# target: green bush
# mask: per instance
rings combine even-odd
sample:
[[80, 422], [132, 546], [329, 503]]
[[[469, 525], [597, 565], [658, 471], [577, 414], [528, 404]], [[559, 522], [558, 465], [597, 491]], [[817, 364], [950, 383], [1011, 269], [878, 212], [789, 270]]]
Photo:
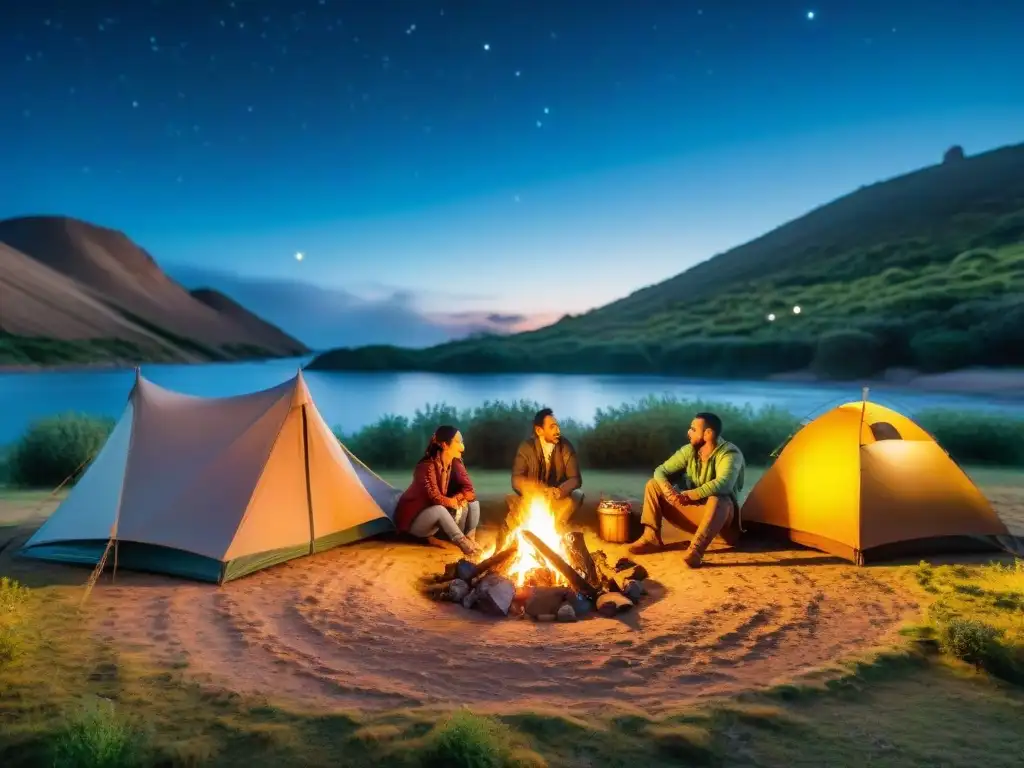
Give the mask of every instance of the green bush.
[[883, 345], [875, 335], [862, 330], [851, 329], [829, 332], [820, 337], [812, 366], [813, 371], [824, 378], [846, 380], [867, 377], [878, 371], [882, 362]]
[[967, 331], [953, 330], [924, 331], [914, 336], [909, 343], [916, 363], [923, 371], [938, 372], [959, 368], [973, 363], [977, 358], [978, 343], [973, 335]]
[[421, 761], [424, 768], [506, 768], [512, 761], [513, 747], [511, 730], [503, 723], [495, 719], [476, 715], [463, 708], [452, 714], [427, 734], [424, 747], [421, 753]]
[[53, 488], [70, 478], [69, 485], [78, 479], [86, 464], [93, 459], [109, 436], [115, 423], [113, 419], [70, 413], [46, 418], [33, 423], [11, 450], [7, 462], [7, 472], [11, 483], [22, 487]]
[[147, 742], [140, 723], [116, 710], [113, 700], [97, 699], [72, 715], [53, 743], [53, 765], [57, 768], [134, 768], [151, 763]]
[[695, 413], [702, 411], [716, 412], [723, 419], [723, 437], [739, 446], [748, 464], [766, 465], [772, 451], [799, 427], [799, 421], [787, 411], [774, 407], [767, 407], [755, 412], [752, 408], [696, 401], [683, 401], [668, 397], [643, 399], [635, 404], [597, 410], [593, 425], [580, 435], [578, 444], [581, 460], [594, 469], [653, 469], [687, 441], [687, 431]]
[[938, 443], [958, 461], [966, 463], [1024, 467], [1024, 418], [981, 412], [966, 412], [961, 410], [927, 409], [916, 414], [915, 421], [935, 438]]
[[[539, 402], [522, 400], [512, 403], [489, 401], [478, 407], [461, 411], [447, 404], [429, 405], [417, 411], [412, 419], [394, 415], [385, 415], [376, 422], [350, 435], [336, 430], [337, 437], [368, 466], [383, 469], [410, 469], [422, 456], [432, 433], [440, 424], [451, 424], [460, 429], [467, 447], [465, 457], [467, 464], [483, 469], [510, 468], [519, 442], [533, 435], [532, 422], [535, 413], [543, 407]], [[568, 419], [559, 419], [563, 435], [576, 445], [583, 430], [579, 425]]]

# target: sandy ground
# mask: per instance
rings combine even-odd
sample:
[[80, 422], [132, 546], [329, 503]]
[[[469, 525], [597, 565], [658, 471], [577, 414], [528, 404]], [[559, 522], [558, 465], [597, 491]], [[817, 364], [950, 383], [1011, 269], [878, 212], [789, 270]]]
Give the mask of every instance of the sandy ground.
[[694, 573], [681, 566], [679, 551], [642, 558], [651, 573], [650, 594], [633, 613], [618, 621], [595, 617], [569, 624], [535, 623], [527, 619], [497, 619], [423, 597], [416, 585], [421, 574], [439, 572], [456, 554], [417, 545], [365, 543], [273, 569], [219, 589], [133, 577], [95, 590], [92, 599], [99, 632], [109, 640], [141, 646], [170, 665], [187, 661], [189, 670], [240, 692], [282, 694], [297, 701], [360, 708], [384, 708], [459, 703], [571, 708], [575, 711], [597, 711], [626, 702], [655, 711], [687, 699], [739, 691], [791, 676], [886, 639], [918, 606], [870, 571], [828, 562], [817, 553], [749, 553], [712, 556], [713, 566]]
[[[275, 567], [221, 587], [121, 571], [113, 584], [105, 574], [90, 596], [90, 617], [100, 637], [126, 649], [141, 651], [155, 662], [237, 692], [279, 696], [301, 706], [367, 709], [457, 704], [504, 705], [520, 708], [567, 707], [576, 712], [596, 712], [624, 704], [658, 712], [695, 699], [749, 690], [783, 680], [895, 639], [898, 626], [920, 616], [914, 598], [897, 587], [890, 568], [859, 568], [814, 551], [731, 551], [717, 543], [702, 570], [686, 570], [678, 550], [637, 558], [650, 571], [649, 594], [635, 610], [615, 620], [595, 616], [570, 624], [536, 623], [528, 619], [495, 619], [450, 603], [435, 603], [422, 594], [420, 580], [458, 558], [454, 548], [393, 541], [363, 542]], [[1024, 521], [1024, 491], [1007, 489], [988, 494], [1019, 532]], [[88, 569], [58, 567], [63, 582], [85, 584]], [[588, 536], [588, 546], [606, 551], [613, 562], [626, 551]], [[0, 521], [26, 516], [9, 505]], [[20, 559], [16, 570], [41, 566]], [[9, 555], [3, 556], [3, 573], [12, 572]]]

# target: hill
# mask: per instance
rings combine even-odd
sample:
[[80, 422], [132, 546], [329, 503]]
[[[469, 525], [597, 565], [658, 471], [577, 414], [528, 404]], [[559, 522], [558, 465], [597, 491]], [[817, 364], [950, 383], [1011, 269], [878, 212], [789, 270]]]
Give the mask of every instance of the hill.
[[646, 287], [616, 302], [532, 332], [451, 342], [424, 350], [377, 347], [332, 350], [313, 359], [309, 368], [333, 370], [551, 371], [589, 373], [616, 372], [758, 377], [809, 369], [822, 377], [843, 379], [869, 376], [889, 367], [911, 367], [935, 373], [974, 365], [1024, 366], [1024, 144], [1020, 144], [969, 157], [950, 151], [942, 163], [862, 188], [661, 283]]
[[120, 232], [66, 217], [34, 216], [0, 221], [0, 364], [37, 364], [163, 361], [192, 362], [305, 355], [309, 350], [300, 342], [252, 314], [221, 294], [205, 289], [194, 295], [163, 273], [153, 257]]

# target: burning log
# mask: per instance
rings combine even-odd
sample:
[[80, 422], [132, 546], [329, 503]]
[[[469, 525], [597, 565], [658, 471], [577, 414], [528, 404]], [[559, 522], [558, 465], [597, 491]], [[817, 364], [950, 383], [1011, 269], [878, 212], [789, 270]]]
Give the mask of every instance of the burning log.
[[597, 599], [597, 590], [591, 585], [567, 563], [538, 537], [528, 530], [523, 530], [522, 534], [553, 567], [566, 578], [575, 590], [592, 599]]
[[488, 558], [475, 565], [476, 571], [476, 575], [481, 575], [494, 571], [511, 559], [518, 549], [518, 542], [514, 539], [510, 545], [506, 548], [497, 552]]
[[596, 565], [587, 547], [584, 534], [579, 532], [572, 532], [565, 534], [564, 539], [569, 564], [595, 589], [599, 589], [601, 584]]

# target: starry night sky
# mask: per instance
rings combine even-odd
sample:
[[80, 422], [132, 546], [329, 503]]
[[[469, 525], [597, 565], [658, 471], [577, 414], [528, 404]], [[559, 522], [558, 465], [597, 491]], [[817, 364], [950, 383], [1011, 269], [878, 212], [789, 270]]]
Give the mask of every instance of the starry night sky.
[[1024, 139], [1024, 3], [1020, 0], [848, 0], [814, 3], [779, 0], [241, 0], [115, 1], [8, 3], [0, 31], [2, 175], [0, 217], [40, 213], [69, 215], [124, 231], [189, 288], [203, 283], [220, 288], [314, 346], [386, 341], [421, 345], [476, 328], [523, 328], [596, 306], [673, 275], [859, 186], [939, 161], [947, 146], [958, 142], [970, 154]]

